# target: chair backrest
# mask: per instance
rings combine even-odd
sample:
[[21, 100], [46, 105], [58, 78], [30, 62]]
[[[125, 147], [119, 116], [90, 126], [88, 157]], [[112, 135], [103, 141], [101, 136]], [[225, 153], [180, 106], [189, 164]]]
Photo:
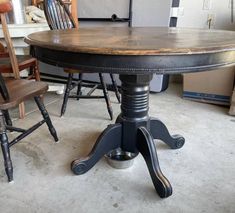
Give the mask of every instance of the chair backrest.
[[[2, 96], [4, 100], [9, 100], [9, 95], [6, 87], [5, 82], [2, 76], [1, 71], [0, 69], [0, 93]], [[8, 56], [10, 55], [6, 53], [6, 50], [3, 44], [0, 41], [0, 58], [10, 57]]]
[[6, 18], [6, 13], [12, 10], [12, 6], [11, 2], [2, 0], [1, 2], [0, 0], [0, 18], [2, 26], [3, 33], [7, 48], [7, 51], [9, 55], [13, 72], [16, 79], [19, 79], [20, 77], [18, 64], [14, 49], [9, 32], [7, 23]]
[[[44, 12], [49, 26], [51, 30], [62, 29], [67, 29], [74, 28], [78, 27], [78, 24], [77, 17], [73, 17], [69, 9], [69, 4], [67, 4], [61, 0], [44, 0]], [[72, 6], [71, 10], [74, 11], [74, 5], [70, 5]]]

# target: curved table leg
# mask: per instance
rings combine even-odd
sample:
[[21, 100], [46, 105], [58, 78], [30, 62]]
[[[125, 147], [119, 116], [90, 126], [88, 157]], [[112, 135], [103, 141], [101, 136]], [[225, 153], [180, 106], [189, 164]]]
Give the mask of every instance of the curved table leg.
[[167, 179], [163, 174], [160, 168], [157, 156], [156, 148], [154, 144], [153, 138], [149, 132], [145, 127], [139, 127], [137, 134], [137, 148], [144, 158], [148, 167], [153, 183], [157, 192], [161, 198], [165, 198], [170, 196], [172, 193], [172, 188], [170, 183]]
[[113, 125], [109, 125], [101, 134], [98, 138], [93, 148], [90, 153], [87, 157], [82, 159], [78, 159], [72, 162], [71, 167], [72, 171], [77, 175], [80, 175], [85, 173], [90, 169], [107, 153], [112, 150], [120, 147], [121, 145], [122, 129], [122, 125], [120, 124], [115, 124]]
[[155, 188], [160, 197], [163, 198], [169, 197], [172, 193], [172, 188], [170, 183], [162, 173], [159, 165], [156, 148], [154, 143], [154, 139], [160, 139], [174, 149], [182, 147], [184, 143], [184, 138], [180, 136], [171, 136], [166, 127], [160, 120], [149, 118], [148, 112], [149, 106], [149, 83], [153, 76], [148, 74], [144, 75], [120, 75], [120, 79], [122, 82], [122, 90], [121, 113], [116, 120], [116, 124], [108, 126], [98, 138], [95, 145], [89, 155], [85, 158], [76, 160], [72, 162], [71, 168], [74, 173], [78, 175], [84, 174], [90, 169], [106, 154], [110, 151], [119, 148], [125, 151], [135, 153], [140, 152], [143, 156], [145, 160]]
[[184, 144], [185, 143], [185, 139], [180, 135], [170, 135], [168, 130], [164, 123], [158, 119], [154, 118], [150, 118], [150, 131], [154, 139], [158, 139], [162, 140], [165, 143], [171, 148], [173, 149], [177, 149], [181, 148]]

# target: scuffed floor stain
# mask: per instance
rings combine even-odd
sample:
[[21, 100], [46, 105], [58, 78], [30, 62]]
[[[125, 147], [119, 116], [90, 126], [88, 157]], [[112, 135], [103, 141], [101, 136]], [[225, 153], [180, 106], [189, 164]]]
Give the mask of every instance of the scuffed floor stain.
[[16, 150], [22, 153], [31, 159], [26, 162], [27, 167], [32, 168], [39, 170], [43, 170], [43, 173], [46, 174], [48, 173], [49, 168], [49, 161], [43, 151], [37, 146], [33, 144], [17, 144], [19, 145], [15, 146]]
[[112, 205], [114, 206], [112, 207], [118, 208], [118, 203], [116, 203]]

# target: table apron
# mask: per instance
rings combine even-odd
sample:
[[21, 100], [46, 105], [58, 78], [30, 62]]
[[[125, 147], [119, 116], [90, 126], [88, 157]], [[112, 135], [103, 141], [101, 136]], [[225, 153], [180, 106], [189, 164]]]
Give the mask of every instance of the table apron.
[[36, 46], [31, 46], [31, 54], [42, 62], [61, 67], [66, 68], [77, 69], [84, 72], [99, 72], [108, 73], [129, 74], [145, 74], [149, 73], [164, 74], [173, 74], [200, 71], [212, 70], [216, 68], [230, 66], [234, 65], [235, 57], [235, 51], [228, 51], [213, 53], [196, 54], [176, 55], [111, 55], [93, 54], [70, 52], [49, 49]]

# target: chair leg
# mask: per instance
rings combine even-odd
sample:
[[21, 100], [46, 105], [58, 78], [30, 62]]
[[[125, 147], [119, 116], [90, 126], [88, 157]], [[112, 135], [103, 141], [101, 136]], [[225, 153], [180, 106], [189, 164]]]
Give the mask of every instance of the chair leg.
[[56, 131], [52, 123], [48, 113], [42, 101], [41, 102], [41, 98], [38, 96], [36, 97], [34, 97], [36, 103], [42, 115], [45, 120], [49, 130], [55, 141], [56, 143], [58, 140], [58, 139]]
[[[32, 66], [33, 78], [37, 81], [41, 81], [40, 73], [39, 68], [39, 64], [37, 60], [36, 59], [35, 64], [36, 65]], [[40, 96], [43, 102], [44, 97], [45, 96], [41, 95]]]
[[64, 96], [63, 103], [61, 109], [61, 116], [63, 116], [66, 110], [68, 100], [72, 84], [72, 82], [73, 74], [71, 73], [69, 73], [67, 82]]
[[25, 117], [25, 107], [24, 102], [23, 102], [19, 104], [19, 118], [22, 119]]
[[[77, 87], [77, 95], [82, 95], [81, 89], [82, 85], [83, 73], [79, 73], [79, 80], [80, 82]], [[79, 98], [76, 99], [79, 100]]]
[[121, 102], [120, 95], [120, 93], [119, 93], [117, 85], [116, 80], [113, 74], [110, 74], [111, 79], [112, 81], [112, 85], [114, 89], [116, 97], [119, 103]]
[[8, 138], [6, 133], [6, 129], [4, 116], [2, 111], [0, 109], [0, 139], [1, 145], [4, 161], [5, 169], [8, 179], [9, 182], [12, 182], [13, 180], [13, 168], [11, 159], [10, 155], [10, 151], [9, 147]]
[[2, 112], [4, 116], [5, 121], [8, 126], [12, 126], [12, 121], [8, 110], [2, 110]]
[[34, 72], [35, 80], [38, 81], [40, 81], [40, 74], [38, 66], [39, 67], [38, 65], [38, 61], [37, 60], [35, 61]]
[[30, 80], [33, 78], [35, 78], [34, 71], [34, 66], [30, 66], [29, 69], [28, 75], [27, 79]]
[[113, 112], [109, 96], [106, 85], [104, 81], [103, 76], [100, 72], [99, 75], [99, 76], [103, 91], [104, 96], [107, 106], [108, 112], [110, 116], [111, 121], [113, 118]]

